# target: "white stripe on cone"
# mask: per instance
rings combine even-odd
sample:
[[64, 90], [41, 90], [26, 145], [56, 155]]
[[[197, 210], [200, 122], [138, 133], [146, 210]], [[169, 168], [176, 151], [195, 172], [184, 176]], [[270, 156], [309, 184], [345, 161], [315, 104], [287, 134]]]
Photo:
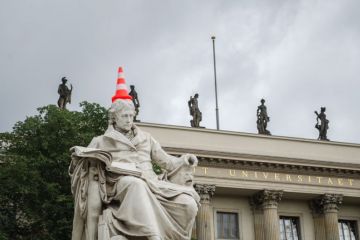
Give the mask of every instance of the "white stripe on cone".
[[117, 84], [116, 89], [117, 90], [123, 89], [124, 90], [128, 90], [126, 84]]

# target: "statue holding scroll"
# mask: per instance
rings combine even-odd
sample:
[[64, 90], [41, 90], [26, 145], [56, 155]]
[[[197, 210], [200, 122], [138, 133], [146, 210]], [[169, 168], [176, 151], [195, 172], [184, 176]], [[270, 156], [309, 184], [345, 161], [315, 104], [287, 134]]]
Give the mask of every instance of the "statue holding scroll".
[[[75, 204], [72, 240], [94, 239], [103, 240], [147, 239], [152, 240], [165, 240], [169, 239], [186, 240], [191, 238], [191, 232], [199, 204], [199, 197], [192, 185], [193, 178], [192, 173], [194, 168], [197, 164], [197, 158], [191, 154], [186, 154], [180, 157], [175, 157], [166, 153], [152, 136], [138, 128], [133, 122], [135, 111], [134, 105], [126, 90], [125, 79], [118, 81], [117, 91], [109, 111], [109, 127], [103, 135], [94, 138], [88, 147], [72, 147], [72, 161], [69, 168]], [[155, 175], [152, 165], [153, 161], [166, 171], [162, 176]]]

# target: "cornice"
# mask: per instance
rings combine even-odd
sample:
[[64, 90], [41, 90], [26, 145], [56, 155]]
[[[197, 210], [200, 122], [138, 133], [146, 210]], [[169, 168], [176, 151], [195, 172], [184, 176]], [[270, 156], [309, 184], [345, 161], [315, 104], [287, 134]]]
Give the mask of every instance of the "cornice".
[[174, 130], [178, 130], [186, 132], [201, 132], [215, 134], [223, 135], [242, 136], [261, 139], [284, 140], [294, 142], [300, 142], [313, 143], [323, 145], [343, 146], [359, 148], [360, 144], [358, 143], [345, 142], [335, 141], [322, 141], [315, 139], [303, 138], [299, 137], [295, 137], [276, 135], [264, 135], [255, 133], [243, 132], [234, 131], [228, 130], [219, 130], [208, 128], [195, 128], [186, 126], [174, 125], [164, 124], [145, 122], [139, 122], [135, 124], [140, 127], [147, 127], [161, 129]]
[[199, 160], [199, 166], [209, 167], [226, 168], [248, 170], [256, 170], [273, 171], [287, 173], [303, 173], [324, 176], [330, 176], [360, 178], [360, 164], [342, 163], [338, 163], [323, 161], [318, 161], [305, 159], [293, 158], [279, 157], [260, 155], [243, 154], [226, 152], [208, 151], [189, 149], [164, 147], [165, 150], [170, 153], [176, 155], [180, 155], [184, 153], [191, 153], [196, 155]]

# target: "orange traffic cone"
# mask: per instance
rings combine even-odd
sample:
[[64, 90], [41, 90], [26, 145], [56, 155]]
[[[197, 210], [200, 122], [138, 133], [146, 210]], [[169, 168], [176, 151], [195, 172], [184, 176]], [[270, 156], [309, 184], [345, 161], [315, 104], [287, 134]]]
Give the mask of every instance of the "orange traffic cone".
[[112, 98], [112, 102], [113, 102], [118, 99], [130, 99], [131, 101], [132, 97], [128, 94], [128, 90], [126, 84], [122, 67], [119, 67], [118, 70], [118, 77], [117, 81], [116, 92], [114, 96]]

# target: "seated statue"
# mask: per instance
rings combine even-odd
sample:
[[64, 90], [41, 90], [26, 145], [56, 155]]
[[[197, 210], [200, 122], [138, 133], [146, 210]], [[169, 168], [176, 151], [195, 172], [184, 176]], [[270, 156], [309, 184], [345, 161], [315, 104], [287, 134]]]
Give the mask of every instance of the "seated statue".
[[[166, 153], [152, 136], [138, 128], [133, 122], [135, 111], [133, 103], [129, 98], [120, 97], [114, 100], [109, 111], [109, 126], [104, 135], [94, 137], [88, 147], [74, 147], [69, 172], [71, 179], [71, 186], [75, 204], [72, 236], [72, 240], [114, 240], [137, 239], [162, 240], [186, 240], [191, 239], [191, 232], [199, 205], [199, 196], [192, 186], [193, 176], [193, 169], [197, 164], [197, 158], [191, 154], [186, 154], [180, 157], [175, 157]], [[153, 170], [153, 162], [164, 170], [164, 174], [158, 176]]]

